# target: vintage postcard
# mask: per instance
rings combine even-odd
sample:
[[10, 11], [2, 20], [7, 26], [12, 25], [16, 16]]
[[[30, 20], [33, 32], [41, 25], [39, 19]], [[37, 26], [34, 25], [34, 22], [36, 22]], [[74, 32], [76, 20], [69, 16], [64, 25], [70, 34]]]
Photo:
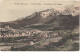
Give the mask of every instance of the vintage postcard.
[[80, 36], [79, 38], [79, 25], [80, 9], [80, 0], [0, 0], [0, 51], [79, 51], [79, 42], [80, 44], [79, 40]]

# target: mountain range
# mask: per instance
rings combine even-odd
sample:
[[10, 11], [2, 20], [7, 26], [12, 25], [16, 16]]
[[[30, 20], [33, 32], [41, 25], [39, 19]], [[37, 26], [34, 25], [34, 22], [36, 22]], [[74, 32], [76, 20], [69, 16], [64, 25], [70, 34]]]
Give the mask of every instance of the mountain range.
[[9, 26], [16, 29], [23, 28], [34, 28], [43, 30], [46, 29], [44, 30], [49, 30], [62, 29], [70, 29], [71, 30], [77, 27], [79, 27], [79, 21], [80, 7], [70, 6], [66, 6], [68, 7], [55, 8], [49, 9], [42, 11], [36, 12], [31, 15], [24, 18], [19, 19], [14, 21], [4, 22], [0, 22], [0, 27], [2, 28], [6, 26]]

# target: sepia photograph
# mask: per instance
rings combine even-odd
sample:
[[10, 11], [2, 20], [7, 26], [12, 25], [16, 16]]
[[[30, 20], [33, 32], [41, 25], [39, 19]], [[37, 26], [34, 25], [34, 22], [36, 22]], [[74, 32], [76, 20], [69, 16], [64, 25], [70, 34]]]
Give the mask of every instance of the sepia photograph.
[[63, 0], [0, 0], [0, 51], [79, 51], [79, 43], [80, 45], [79, 38], [80, 38], [79, 35], [79, 27], [80, 29], [79, 25], [80, 9], [80, 0], [69, 0], [71, 1]]

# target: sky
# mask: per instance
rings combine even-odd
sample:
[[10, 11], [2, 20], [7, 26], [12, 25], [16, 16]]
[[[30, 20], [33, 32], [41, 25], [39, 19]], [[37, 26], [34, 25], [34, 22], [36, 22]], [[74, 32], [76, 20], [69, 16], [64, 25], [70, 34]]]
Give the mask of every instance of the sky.
[[68, 5], [75, 5], [80, 2], [79, 1], [79, 0], [74, 1], [76, 0], [68, 0], [70, 1], [66, 0], [0, 0], [0, 22], [4, 22], [11, 21], [21, 18], [23, 18], [30, 15], [35, 12], [44, 11], [42, 10], [50, 9], [58, 7], [62, 7]]

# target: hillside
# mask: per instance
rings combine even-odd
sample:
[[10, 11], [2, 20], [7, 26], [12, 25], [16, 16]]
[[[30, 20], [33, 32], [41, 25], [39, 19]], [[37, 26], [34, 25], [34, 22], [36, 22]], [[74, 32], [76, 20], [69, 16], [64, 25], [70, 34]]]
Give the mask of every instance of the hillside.
[[[68, 6], [68, 7], [62, 7], [62, 8], [53, 8], [53, 9], [48, 9], [44, 11], [35, 12], [35, 13], [33, 13], [33, 14], [24, 18], [13, 21], [10, 21], [10, 22], [2, 22], [2, 23], [0, 23], [0, 27], [10, 26], [10, 27], [17, 29], [17, 28], [24, 28], [24, 27], [34, 27], [34, 26], [37, 26], [34, 24], [41, 25], [41, 26], [44, 26], [44, 27], [40, 27], [38, 26], [39, 28], [44, 28], [45, 26], [44, 25], [46, 25], [47, 26], [46, 29], [54, 29], [54, 28], [59, 28], [59, 29], [74, 29], [75, 27], [79, 25], [79, 14], [80, 14], [80, 10], [79, 11], [80, 7], [75, 7], [75, 6], [72, 6], [72, 7], [71, 6]], [[45, 24], [43, 25], [43, 24]]]

